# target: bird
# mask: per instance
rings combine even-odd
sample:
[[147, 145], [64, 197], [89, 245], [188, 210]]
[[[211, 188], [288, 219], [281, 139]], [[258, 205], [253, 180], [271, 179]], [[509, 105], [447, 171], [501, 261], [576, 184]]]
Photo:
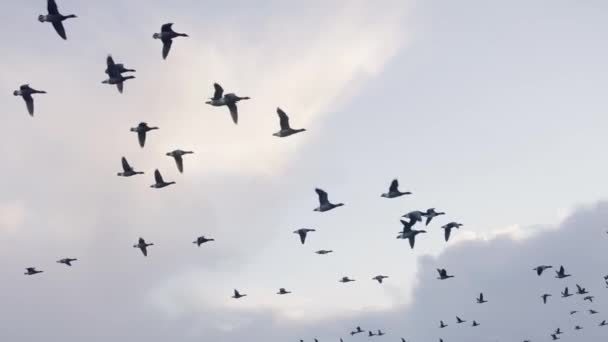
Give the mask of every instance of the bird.
[[133, 245], [134, 248], [139, 248], [142, 252], [145, 257], [147, 257], [147, 247], [155, 245], [152, 243], [146, 243], [146, 241], [142, 238], [140, 237], [137, 244]]
[[599, 325], [600, 327], [608, 325], [608, 322], [607, 324], [606, 320], [603, 320]]
[[441, 319], [440, 324], [440, 328], [444, 328], [448, 326], [449, 325], [445, 324]]
[[123, 170], [123, 172], [118, 172], [117, 175], [120, 176], [125, 177], [129, 177], [140, 174], [144, 174], [144, 172], [135, 171], [132, 166], [128, 163], [127, 159], [123, 156], [121, 159], [122, 166]]
[[323, 255], [328, 254], [334, 252], [331, 250], [319, 250], [315, 252], [316, 254]]
[[421, 211], [415, 210], [417, 211], [411, 211], [401, 216], [409, 219], [411, 223], [421, 222], [422, 220], [422, 218], [425, 213], [424, 213]]
[[456, 323], [459, 324], [467, 322], [465, 321], [467, 320], [463, 320], [457, 316], [456, 317]]
[[368, 337], [371, 337], [376, 336], [372, 331], [368, 331]]
[[451, 222], [441, 227], [443, 230], [444, 228], [444, 233], [445, 241], [447, 242], [449, 239], [451, 232], [452, 229], [454, 228], [459, 229], [462, 225], [462, 224], [454, 222]]
[[445, 213], [443, 212], [438, 212], [434, 209], [436, 208], [430, 208], [423, 214], [426, 218], [426, 223], [424, 224], [428, 226], [432, 220], [434, 218], [438, 216], [445, 215]]
[[215, 241], [213, 238], [207, 238], [204, 236], [199, 236], [194, 242], [193, 240], [193, 244], [195, 244], [199, 247], [203, 244], [208, 242]]
[[551, 334], [552, 340], [557, 340], [560, 338], [555, 334]]
[[570, 315], [572, 315], [578, 313], [578, 311], [576, 310], [572, 310], [571, 312], [570, 310]]
[[283, 295], [290, 294], [291, 292], [286, 290], [285, 288], [281, 288], [280, 287], [279, 292], [276, 293], [279, 295]]
[[355, 331], [351, 332], [351, 336], [356, 334], [365, 332], [365, 330], [362, 330], [360, 326], [357, 326]]
[[548, 297], [553, 296], [550, 294], [544, 294], [540, 297], [543, 299], [543, 303], [546, 304], [547, 302]]
[[273, 134], [273, 136], [282, 137], [287, 137], [292, 135], [298, 133], [306, 131], [306, 129], [292, 129], [290, 126], [289, 122], [289, 118], [288, 116], [281, 108], [277, 107], [276, 111], [279, 117], [280, 121], [280, 131], [277, 132]]
[[483, 293], [480, 293], [479, 297], [476, 299], [478, 304], [488, 303], [487, 302], [487, 300], [484, 300], [484, 298]]
[[452, 275], [448, 275], [446, 269], [437, 269], [438, 274], [439, 272], [439, 277], [436, 279], [444, 280], [455, 277]]
[[173, 181], [169, 182], [165, 182], [160, 173], [158, 169], [156, 169], [154, 173], [155, 180], [155, 184], [150, 185], [151, 188], [155, 188], [158, 189], [166, 187], [176, 183]]
[[176, 163], [179, 172], [183, 174], [183, 156], [187, 154], [192, 154], [195, 152], [191, 151], [185, 151], [177, 149], [177, 150], [172, 151], [165, 154], [168, 156], [173, 157]]
[[372, 280], [374, 280], [379, 281], [377, 282], [381, 284], [383, 283], [383, 279], [390, 278], [387, 276], [382, 275], [378, 275], [372, 278]]
[[247, 294], [240, 294], [238, 290], [234, 289], [234, 296], [233, 294], [232, 298], [237, 299], [247, 296]]
[[348, 278], [350, 277], [345, 276], [343, 277], [339, 280], [339, 282], [346, 283], [356, 281], [353, 279]]
[[302, 228], [297, 230], [296, 229], [293, 233], [299, 235], [301, 243], [304, 244], [306, 239], [307, 234], [310, 232], [314, 232], [317, 230], [313, 229], [306, 228]]
[[398, 179], [393, 179], [389, 187], [389, 189], [387, 193], [385, 193], [381, 194], [381, 197], [388, 198], [396, 198], [405, 195], [411, 195], [412, 193], [408, 191], [404, 192], [402, 192], [398, 189], [399, 185]]
[[317, 193], [319, 202], [319, 207], [315, 208], [314, 211], [323, 212], [325, 212], [344, 205], [345, 204], [341, 203], [334, 204], [329, 201], [327, 192], [319, 188], [316, 188], [315, 191]]
[[157, 130], [160, 128], [156, 127], [149, 127], [147, 123], [145, 122], [140, 122], [137, 127], [131, 128], [130, 131], [135, 132], [138, 134], [138, 139], [140, 147], [144, 147], [146, 140], [146, 133], [152, 130]]
[[474, 320], [472, 324], [473, 327], [479, 326], [480, 324]]
[[544, 265], [540, 265], [533, 269], [534, 270], [535, 270], [538, 276], [541, 276], [543, 272], [544, 271], [553, 267], [553, 266]]
[[577, 330], [579, 330], [584, 329], [578, 325], [576, 325], [574, 329]]
[[224, 90], [218, 83], [214, 83], [214, 87], [215, 91], [213, 97], [209, 98], [210, 101], [206, 101], [205, 103], [216, 107], [223, 106], [228, 106], [234, 124], [238, 124], [238, 113], [237, 102], [244, 100], [249, 100], [251, 97], [240, 97], [233, 93], [223, 94]]
[[576, 284], [577, 290], [577, 294], [581, 295], [588, 294], [588, 293], [586, 289], [581, 287], [580, 285]]
[[127, 68], [121, 63], [115, 63], [112, 56], [108, 55], [106, 59], [107, 69], [106, 67], [105, 73], [109, 75], [115, 74], [117, 73], [136, 72], [136, 70]]
[[77, 259], [75, 258], [64, 258], [57, 261], [57, 263], [59, 263], [64, 264], [68, 266], [72, 266], [71, 262], [77, 261]]
[[129, 79], [133, 79], [136, 77], [132, 75], [124, 76], [123, 77], [122, 73], [129, 72], [135, 72], [135, 69], [128, 69], [124, 67], [124, 64], [116, 64], [113, 59], [111, 55], [107, 55], [106, 62], [107, 67], [104, 73], [108, 74], [109, 78], [101, 82], [104, 84], [116, 85], [119, 93], [123, 93], [124, 82]]
[[596, 298], [593, 296], [586, 296], [582, 299], [584, 300], [588, 300], [587, 301], [593, 302], [593, 298]]
[[569, 293], [569, 291], [568, 287], [565, 287], [564, 291], [560, 293], [562, 298], [566, 298], [571, 296], [574, 294]]
[[554, 334], [559, 335], [563, 333], [560, 328], [557, 328], [554, 333]]
[[179, 33], [175, 32], [172, 28], [173, 23], [166, 23], [161, 26], [161, 33], [154, 33], [153, 36], [154, 39], [159, 39], [163, 42], [162, 57], [164, 61], [167, 58], [171, 48], [172, 44], [174, 38], [179, 37], [190, 37], [184, 33]]
[[561, 279], [572, 276], [570, 274], [566, 274], [565, 271], [564, 266], [560, 266], [560, 268], [557, 272], [556, 270], [556, 274], [555, 278]]
[[426, 230], [417, 230], [411, 229], [411, 228], [413, 224], [404, 220], [400, 220], [400, 221], [403, 225], [403, 229], [399, 234], [396, 239], [409, 239], [409, 243], [412, 249], [414, 248], [416, 235], [420, 234], [421, 233], [427, 233]]
[[590, 313], [588, 314], [592, 314], [591, 315], [599, 313], [599, 312], [596, 311], [592, 309], [591, 309], [587, 311]]
[[408, 342], [404, 339], [406, 338], [401, 337], [401, 342]]
[[28, 275], [33, 275], [44, 272], [39, 270], [38, 269], [37, 271], [35, 267], [28, 267], [27, 269], [26, 267], [26, 272], [23, 274]]
[[55, 0], [47, 0], [47, 7], [48, 15], [39, 15], [38, 19], [40, 23], [48, 22], [52, 23], [54, 28], [57, 33], [62, 39], [67, 40], [67, 36], [62, 22], [67, 19], [72, 18], [77, 18], [77, 16], [73, 14], [67, 15], [63, 15], [59, 13], [58, 7]]
[[28, 84], [24, 84], [20, 86], [19, 90], [15, 90], [13, 93], [14, 96], [21, 96], [25, 102], [29, 114], [33, 117], [34, 115], [34, 101], [32, 95], [35, 94], [46, 94], [46, 91], [38, 90], [31, 88]]
[[379, 329], [378, 329], [377, 334], [377, 336], [382, 336], [386, 334], [383, 332]]

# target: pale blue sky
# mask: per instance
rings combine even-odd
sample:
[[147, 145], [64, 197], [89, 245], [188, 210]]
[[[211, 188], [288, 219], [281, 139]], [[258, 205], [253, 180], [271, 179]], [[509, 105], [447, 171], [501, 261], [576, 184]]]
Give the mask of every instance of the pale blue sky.
[[[205, 336], [230, 341], [244, 338], [255, 322], [259, 327], [256, 338], [283, 340], [344, 337], [350, 328], [398, 313], [416, 316], [421, 304], [413, 296], [427, 280], [418, 276], [435, 270], [417, 258], [445, 257], [464, 245], [510, 237], [522, 243], [537, 231], [558, 224], [578, 207], [606, 199], [608, 164], [602, 154], [608, 142], [605, 95], [608, 53], [605, 43], [607, 4], [599, 1], [511, 1], [502, 3], [482, 1], [233, 1], [229, 3], [190, 1], [58, 1], [61, 12], [80, 16], [65, 23], [69, 41], [61, 41], [49, 24], [40, 24], [35, 17], [45, 11], [45, 0], [0, 1], [3, 12], [12, 14], [0, 23], [3, 32], [12, 32], [4, 47], [0, 77], [2, 142], [4, 180], [0, 197], [0, 263], [6, 295], [20, 308], [3, 306], [0, 313], [13, 326], [4, 337], [18, 341], [33, 341], [37, 335], [68, 342], [93, 335], [102, 340], [145, 328], [146, 332], [132, 337], [195, 339]], [[415, 250], [395, 238], [401, 214], [431, 207], [447, 212], [418, 240]], [[226, 109], [205, 106], [214, 82], [253, 99], [241, 105], [239, 126], [233, 126]], [[136, 79], [126, 82], [124, 95], [102, 83], [107, 54], [137, 70]], [[177, 39], [167, 61], [161, 59], [161, 44], [151, 36], [166, 22], [175, 22], [174, 29], [191, 37]], [[28, 118], [23, 101], [10, 95], [21, 83], [50, 92], [36, 97], [36, 117]], [[283, 140], [271, 135], [278, 130], [277, 105], [290, 114], [292, 126], [308, 128], [306, 132]], [[328, 190], [331, 199], [347, 205], [328, 213], [315, 213], [315, 186]], [[415, 195], [390, 201], [379, 197], [395, 176]], [[150, 135], [143, 151], [129, 129], [142, 120], [162, 128]], [[165, 153], [176, 148], [194, 149], [181, 176]], [[129, 179], [116, 178], [122, 155], [147, 175]], [[148, 188], [155, 167], [177, 185], [158, 191]], [[146, 260], [130, 247], [140, 235], [157, 244]], [[446, 245], [439, 226], [453, 219], [466, 224]], [[201, 233], [217, 238], [216, 243], [196, 249], [189, 243]], [[70, 270], [63, 269], [53, 261], [69, 254], [82, 260]], [[292, 230], [303, 227], [317, 228], [302, 247]], [[35, 264], [47, 272], [35, 278], [23, 277], [21, 269]], [[404, 334], [408, 327], [386, 325], [390, 339]], [[294, 295], [280, 299], [274, 294], [280, 286], [293, 289]], [[242, 301], [229, 298], [234, 287], [250, 294]], [[391, 276], [383, 287], [369, 280], [379, 273]], [[435, 330], [415, 333], [419, 339], [437, 339]], [[359, 281], [345, 286], [336, 281], [346, 274]], [[320, 248], [336, 250], [335, 255], [319, 256], [312, 252]], [[460, 289], [433, 290], [478, 292], [465, 282]], [[24, 331], [21, 324], [39, 325], [38, 332]], [[61, 325], [64, 320], [83, 320], [89, 323]], [[514, 242], [506, 253], [517, 253], [518, 242]]]

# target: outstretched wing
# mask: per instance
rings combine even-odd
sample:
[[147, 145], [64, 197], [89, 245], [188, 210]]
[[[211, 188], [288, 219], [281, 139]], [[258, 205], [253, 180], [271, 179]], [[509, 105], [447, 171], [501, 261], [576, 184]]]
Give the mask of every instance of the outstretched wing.
[[278, 108], [277, 109], [277, 113], [280, 119], [280, 124], [281, 130], [289, 130], [290, 128], [289, 123], [289, 119], [287, 115], [282, 109]]
[[57, 15], [59, 14], [58, 7], [55, 1], [56, 0], [48, 0], [47, 3], [47, 9], [49, 14], [53, 15]]
[[444, 235], [446, 243], [448, 241], [450, 236], [451, 230], [450, 228], [445, 228], [444, 231]]
[[161, 26], [161, 32], [165, 33], [169, 32], [173, 32], [172, 27], [173, 23], [167, 23]]
[[52, 24], [54, 28], [58, 34], [62, 39], [67, 40], [65, 29], [61, 21], [53, 21]]
[[142, 130], [137, 132], [138, 134], [138, 139], [140, 147], [144, 147], [146, 139], [146, 132]]
[[183, 159], [181, 155], [175, 155], [174, 158], [179, 172], [182, 173], [183, 173]]
[[27, 94], [22, 96], [26, 104], [27, 109], [30, 116], [33, 116], [34, 114], [34, 102], [33, 98], [31, 94]]
[[329, 203], [328, 198], [328, 194], [324, 190], [317, 188], [316, 187], [315, 191], [317, 194], [319, 199], [319, 203], [322, 205], [330, 204]]
[[172, 40], [170, 39], [162, 39], [163, 47], [162, 51], [162, 55], [163, 59], [165, 59], [167, 58], [171, 48], [172, 44]]
[[238, 122], [238, 110], [236, 104], [237, 103], [231, 102], [226, 105], [228, 106], [231, 116], [231, 117], [234, 123], [237, 124]]
[[415, 242], [415, 236], [413, 235], [409, 237], [409, 243], [412, 249], [414, 248]]
[[116, 85], [119, 92], [120, 93], [122, 94], [123, 92], [124, 87], [124, 83], [121, 81], [122, 82], [117, 82]]
[[306, 231], [300, 230], [298, 232], [300, 239], [301, 243], [304, 244], [305, 242], [306, 237], [307, 233]]
[[122, 163], [122, 167], [125, 172], [127, 172], [132, 171], [132, 167], [129, 164], [125, 157], [122, 157], [121, 161]]
[[222, 98], [224, 90], [223, 89], [218, 83], [214, 83], [214, 87], [215, 91], [212, 99], [214, 100], [218, 100]]
[[164, 183], [163, 179], [158, 169], [156, 169], [154, 173], [154, 175], [156, 183]]
[[398, 191], [398, 188], [399, 184], [397, 179], [394, 179], [391, 183], [389, 188], [389, 192], [394, 192]]

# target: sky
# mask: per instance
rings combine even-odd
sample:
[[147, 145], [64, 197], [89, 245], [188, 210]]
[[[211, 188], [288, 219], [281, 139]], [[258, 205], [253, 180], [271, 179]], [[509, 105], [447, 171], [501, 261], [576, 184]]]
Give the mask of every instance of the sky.
[[[44, 0], [0, 1], [0, 9], [11, 14], [0, 22], [1, 31], [9, 33], [0, 67], [1, 153], [4, 159], [0, 198], [0, 341], [62, 340], [233, 341], [252, 339], [271, 341], [354, 341], [368, 338], [347, 334], [356, 327], [386, 330], [386, 341], [493, 341], [550, 340], [549, 333], [561, 326], [563, 341], [596, 341], [608, 333], [597, 325], [605, 317], [605, 262], [608, 164], [601, 148], [608, 143], [605, 92], [607, 82], [606, 3], [599, 1], [383, 1], [238, 1], [211, 3], [190, 0], [58, 1], [61, 13], [79, 15], [65, 22], [68, 40], [60, 40], [50, 24], [36, 20], [47, 9]], [[447, 213], [429, 225], [412, 251], [406, 241], [395, 239], [403, 213], [434, 207]], [[203, 103], [213, 94], [213, 82], [252, 100], [239, 102], [239, 125], [233, 125], [226, 108], [214, 108]], [[137, 70], [121, 95], [103, 81], [106, 55]], [[167, 61], [161, 59], [161, 43], [151, 37], [167, 21], [191, 37], [176, 39]], [[36, 113], [33, 119], [12, 92], [25, 82], [49, 94], [36, 96]], [[288, 112], [293, 128], [307, 128], [306, 132], [282, 139], [271, 135], [279, 129], [277, 106]], [[346, 206], [324, 213], [312, 212], [317, 204], [315, 186], [327, 190], [331, 200]], [[566, 280], [555, 280], [551, 269], [539, 279], [531, 269], [539, 264], [563, 265], [574, 275]], [[580, 297], [559, 298], [559, 290], [580, 283], [596, 296], [594, 303], [584, 303]], [[151, 132], [143, 150], [130, 130], [142, 120], [161, 129]], [[380, 198], [394, 177], [413, 195], [394, 199]], [[179, 148], [196, 152], [185, 157], [185, 172], [180, 175], [166, 152]], [[128, 178], [117, 177], [122, 156], [145, 175]], [[164, 189], [150, 189], [155, 168], [177, 184]], [[465, 224], [445, 243], [440, 226], [452, 220]], [[146, 259], [132, 246], [140, 236], [153, 244]], [[293, 231], [304, 227], [317, 229], [302, 247]], [[191, 242], [202, 234], [217, 240], [197, 249]], [[480, 327], [456, 326], [455, 316], [479, 321]], [[446, 268], [455, 278], [439, 282], [435, 268]], [[71, 269], [54, 262], [63, 257], [79, 258]], [[31, 265], [46, 272], [27, 278], [22, 272]], [[482, 290], [490, 302], [479, 306], [473, 300]], [[382, 286], [370, 279], [379, 273], [390, 276]], [[230, 298], [235, 287], [248, 296], [238, 301]], [[275, 295], [281, 286], [294, 292], [288, 296]], [[547, 305], [540, 304], [542, 293], [553, 293]], [[329, 248], [335, 253], [321, 257], [313, 252]], [[356, 279], [355, 283], [339, 284], [342, 275]], [[584, 311], [593, 308], [601, 312], [593, 317]], [[450, 325], [440, 330], [439, 319]], [[576, 323], [585, 328], [574, 333]]]

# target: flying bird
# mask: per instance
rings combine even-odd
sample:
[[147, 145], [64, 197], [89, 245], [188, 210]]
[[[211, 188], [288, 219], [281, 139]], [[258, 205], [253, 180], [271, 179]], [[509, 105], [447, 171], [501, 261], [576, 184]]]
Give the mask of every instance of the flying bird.
[[397, 179], [393, 179], [389, 187], [389, 191], [386, 193], [381, 194], [381, 197], [388, 198], [394, 198], [399, 197], [405, 195], [409, 195], [413, 193], [409, 192], [410, 191], [402, 192], [398, 189], [399, 185], [399, 183]]
[[568, 287], [565, 287], [564, 291], [561, 292], [561, 296], [562, 298], [566, 298], [571, 296], [574, 294], [569, 293], [569, 291]]
[[412, 211], [407, 213], [401, 216], [408, 218], [412, 224], [415, 224], [417, 222], [421, 222], [422, 220], [422, 218], [425, 213], [421, 211], [415, 210], [417, 211]]
[[384, 279], [389, 278], [390, 277], [382, 275], [378, 275], [372, 278], [372, 280], [374, 280], [378, 281], [378, 283], [382, 284]]
[[473, 327], [479, 326], [480, 324], [474, 320], [472, 324]]
[[440, 328], [444, 328], [448, 326], [449, 325], [445, 324], [441, 319], [440, 324]]
[[28, 275], [33, 275], [44, 272], [39, 270], [38, 269], [37, 271], [35, 267], [28, 267], [27, 269], [26, 267], [26, 272], [23, 274]]
[[239, 299], [243, 297], [247, 296], [247, 294], [240, 294], [238, 290], [234, 289], [234, 296], [233, 294], [232, 298], [237, 299]]
[[457, 316], [456, 317], [456, 323], [459, 324], [467, 322], [465, 321], [467, 320], [463, 320]]
[[166, 153], [166, 155], [171, 157], [175, 160], [177, 168], [180, 173], [183, 173], [183, 156], [187, 154], [192, 154], [195, 152], [191, 151], [185, 151], [177, 149], [173, 151]]
[[195, 244], [199, 247], [203, 244], [208, 242], [215, 241], [213, 238], [207, 238], [204, 236], [199, 236], [194, 242], [193, 240], [193, 244]]
[[164, 60], [168, 57], [174, 38], [179, 37], [190, 37], [184, 33], [179, 33], [175, 32], [172, 28], [173, 23], [167, 23], [161, 26], [161, 33], [154, 33], [153, 36], [154, 39], [159, 39], [163, 42], [162, 57]]
[[576, 310], [572, 310], [574, 311], [570, 311], [570, 315], [572, 315], [578, 313], [578, 311]]
[[599, 325], [600, 327], [608, 325], [608, 322], [607, 324], [606, 320], [603, 320]]
[[590, 309], [589, 311], [588, 309], [589, 314], [591, 314], [591, 315], [599, 313], [600, 312], [598, 312], [594, 310]]
[[338, 281], [342, 283], [346, 283], [356, 281], [353, 279], [348, 278], [350, 277], [345, 276], [343, 277]]
[[547, 302], [548, 297], [553, 296], [550, 294], [543, 294], [541, 297], [543, 301], [544, 304], [548, 303]]
[[382, 336], [386, 334], [383, 332], [379, 329], [378, 329], [377, 334], [377, 336]]
[[452, 275], [448, 275], [446, 269], [437, 269], [439, 276], [437, 279], [442, 280], [444, 280], [455, 277]]
[[237, 102], [244, 100], [249, 100], [251, 97], [240, 97], [233, 93], [223, 94], [224, 90], [218, 83], [214, 83], [214, 90], [215, 88], [214, 96], [204, 103], [217, 107], [222, 106], [227, 106], [230, 112], [233, 121], [236, 125], [238, 122], [238, 113]]
[[144, 172], [135, 171], [132, 166], [128, 163], [127, 159], [123, 156], [121, 159], [122, 169], [123, 167], [123, 172], [118, 172], [117, 175], [120, 176], [125, 177], [129, 177], [140, 174], [144, 174]]
[[38, 19], [41, 23], [48, 22], [52, 23], [54, 28], [57, 33], [62, 39], [67, 40], [67, 36], [63, 25], [63, 21], [70, 18], [76, 18], [77, 16], [73, 14], [67, 15], [63, 15], [59, 12], [58, 7], [55, 0], [47, 0], [47, 7], [48, 15], [39, 15]]
[[133, 75], [123, 76], [122, 73], [129, 72], [135, 72], [135, 69], [128, 69], [122, 64], [116, 64], [113, 59], [111, 55], [107, 55], [106, 62], [107, 67], [105, 71], [109, 78], [101, 82], [104, 84], [116, 85], [119, 93], [123, 94], [124, 82], [127, 80], [136, 78]]
[[286, 290], [285, 288], [280, 288], [278, 292], [276, 293], [279, 295], [283, 295], [290, 294], [291, 292]]
[[304, 244], [308, 233], [310, 232], [314, 232], [317, 230], [313, 229], [306, 228], [303, 228], [296, 230], [292, 233], [299, 235], [301, 243]]
[[155, 184], [150, 185], [151, 188], [155, 188], [158, 189], [166, 187], [173, 184], [177, 184], [173, 181], [169, 182], [164, 181], [164, 180], [158, 169], [156, 169], [154, 173], [155, 183]]
[[426, 230], [417, 230], [411, 229], [413, 223], [404, 220], [399, 221], [401, 222], [403, 226], [403, 230], [401, 231], [397, 237], [397, 239], [408, 239], [411, 249], [413, 249], [415, 245], [415, 241], [416, 235], [420, 234], [421, 233], [427, 233]]
[[321, 189], [317, 188], [315, 190], [316, 194], [317, 192], [319, 203], [319, 207], [315, 208], [314, 211], [323, 212], [325, 212], [344, 205], [345, 204], [341, 203], [334, 204], [329, 201], [327, 192]]
[[535, 270], [538, 276], [541, 276], [543, 272], [544, 271], [553, 267], [553, 266], [544, 265], [540, 265], [533, 269], [534, 270]]
[[64, 258], [57, 261], [57, 263], [59, 263], [64, 264], [68, 266], [72, 266], [72, 262], [77, 261], [77, 259], [75, 258]]
[[14, 96], [21, 96], [25, 102], [28, 112], [30, 116], [34, 116], [34, 101], [32, 95], [35, 94], [46, 94], [46, 91], [37, 90], [30, 87], [28, 83], [20, 86], [19, 90], [15, 90], [13, 93]]
[[146, 137], [147, 133], [148, 132], [152, 130], [157, 130], [160, 128], [156, 127], [149, 127], [147, 123], [145, 122], [140, 122], [137, 127], [134, 127], [129, 130], [138, 134], [138, 139], [140, 147], [144, 147], [146, 141]]
[[584, 329], [578, 325], [576, 325], [574, 329], [577, 330], [579, 330]]
[[444, 228], [444, 233], [445, 241], [447, 242], [449, 239], [451, 232], [451, 230], [455, 228], [458, 229], [462, 226], [462, 224], [454, 222], [451, 222], [441, 227], [443, 230]]
[[360, 326], [357, 326], [355, 331], [351, 332], [351, 336], [356, 334], [365, 332], [365, 330], [362, 330]]
[[445, 215], [445, 213], [443, 212], [438, 212], [434, 209], [436, 208], [430, 208], [422, 215], [426, 217], [426, 221], [425, 225], [427, 225], [428, 226], [432, 220], [434, 218], [438, 216]]
[[146, 243], [146, 241], [142, 238], [140, 237], [137, 244], [133, 245], [134, 248], [139, 248], [145, 257], [147, 257], [147, 247], [155, 245], [152, 243]]
[[306, 131], [306, 129], [293, 129], [290, 127], [288, 115], [280, 108], [278, 108], [278, 106], [276, 110], [280, 120], [280, 131], [277, 132], [273, 134], [273, 136], [282, 137], [287, 137], [300, 132]]
[[559, 337], [555, 334], [551, 334], [552, 340], [554, 340], [554, 341], [559, 339]]
[[377, 335], [375, 334], [371, 331], [371, 330], [369, 331], [368, 332], [368, 337], [372, 337]]
[[484, 298], [483, 293], [480, 293], [478, 298], [476, 299], [478, 304], [488, 303], [487, 302], [487, 300], [484, 300]]
[[576, 284], [577, 290], [577, 294], [581, 295], [588, 294], [588, 293], [586, 289], [581, 287], [580, 285]]
[[334, 252], [331, 250], [319, 250], [315, 252], [316, 254], [323, 255], [328, 254]]
[[563, 266], [560, 266], [560, 268], [557, 272], [556, 270], [556, 274], [555, 278], [561, 279], [572, 276], [570, 274], [566, 274]]

